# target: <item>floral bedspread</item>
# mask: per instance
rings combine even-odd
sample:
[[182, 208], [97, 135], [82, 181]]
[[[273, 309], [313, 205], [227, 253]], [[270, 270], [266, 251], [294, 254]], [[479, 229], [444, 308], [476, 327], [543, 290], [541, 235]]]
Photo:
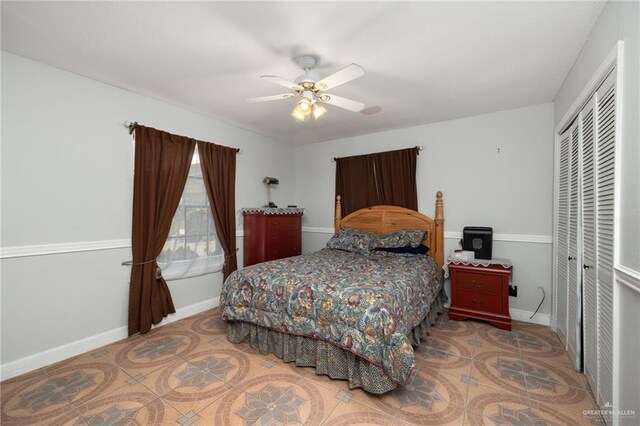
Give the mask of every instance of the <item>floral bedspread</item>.
[[221, 298], [221, 313], [224, 321], [245, 321], [282, 332], [321, 339], [337, 345], [381, 367], [394, 382], [401, 383], [406, 382], [415, 363], [414, 352], [407, 335], [427, 316], [429, 308], [442, 289], [442, 273], [435, 262], [428, 256], [413, 255], [377, 254], [364, 255], [338, 250], [325, 249], [308, 254], [254, 265], [235, 272], [224, 283]]

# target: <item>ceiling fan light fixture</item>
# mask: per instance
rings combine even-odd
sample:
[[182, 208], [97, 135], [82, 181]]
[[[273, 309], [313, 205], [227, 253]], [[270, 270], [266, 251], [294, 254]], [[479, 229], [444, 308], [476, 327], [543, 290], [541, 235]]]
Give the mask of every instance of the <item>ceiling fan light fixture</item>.
[[305, 121], [307, 115], [303, 112], [299, 110], [297, 106], [294, 108], [291, 114], [291, 116], [295, 118], [297, 121], [301, 122]]
[[303, 97], [296, 105], [291, 115], [299, 121], [304, 121], [308, 115], [310, 115], [312, 111], [312, 102], [308, 97]]
[[316, 121], [327, 113], [324, 103], [354, 112], [361, 112], [364, 108], [364, 103], [325, 93], [319, 93], [340, 86], [364, 75], [364, 69], [359, 65], [352, 63], [341, 69], [319, 80], [314, 70], [317, 63], [317, 56], [305, 55], [295, 59], [299, 66], [304, 70], [304, 74], [296, 78], [294, 83], [276, 76], [268, 75], [260, 76], [268, 81], [291, 89], [294, 93], [258, 97], [246, 99], [250, 102], [261, 102], [300, 97], [290, 115], [298, 121], [303, 122], [312, 114]]
[[326, 113], [328, 111], [321, 104], [316, 101], [314, 101], [312, 106], [314, 119], [318, 119]]
[[300, 110], [306, 114], [310, 113], [311, 107], [312, 102], [309, 99], [305, 97], [300, 100], [297, 106]]

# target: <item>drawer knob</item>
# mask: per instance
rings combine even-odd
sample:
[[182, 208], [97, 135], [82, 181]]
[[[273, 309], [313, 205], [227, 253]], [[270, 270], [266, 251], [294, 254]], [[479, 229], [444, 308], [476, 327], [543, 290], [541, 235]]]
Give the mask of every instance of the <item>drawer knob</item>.
[[482, 288], [484, 285], [484, 284], [480, 282], [476, 282], [475, 280], [472, 280], [472, 285], [473, 283], [474, 287], [478, 288]]
[[477, 299], [473, 299], [472, 301], [474, 305], [478, 307], [482, 307], [484, 304], [484, 302], [480, 301], [475, 300]]
[[276, 240], [279, 238], [276, 236], [274, 236], [273, 239]]

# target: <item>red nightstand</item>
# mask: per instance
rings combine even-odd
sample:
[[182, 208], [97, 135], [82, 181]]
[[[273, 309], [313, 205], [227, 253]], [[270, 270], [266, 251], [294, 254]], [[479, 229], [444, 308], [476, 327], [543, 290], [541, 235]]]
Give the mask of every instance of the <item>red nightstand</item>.
[[470, 264], [458, 264], [450, 263], [448, 267], [451, 280], [451, 288], [452, 300], [449, 312], [449, 318], [453, 320], [464, 320], [468, 318], [474, 318], [488, 321], [496, 327], [507, 330], [511, 330], [511, 319], [509, 311], [509, 278], [512, 272], [512, 268], [497, 264], [480, 265], [474, 266]]

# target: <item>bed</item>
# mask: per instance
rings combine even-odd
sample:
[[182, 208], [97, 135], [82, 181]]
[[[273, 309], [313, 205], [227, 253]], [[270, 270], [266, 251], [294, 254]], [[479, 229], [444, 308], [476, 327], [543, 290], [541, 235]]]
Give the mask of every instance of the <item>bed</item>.
[[228, 340], [234, 343], [247, 342], [264, 354], [272, 353], [286, 362], [294, 362], [301, 367], [315, 367], [317, 374], [324, 374], [334, 379], [348, 380], [351, 388], [359, 387], [370, 393], [385, 393], [406, 382], [415, 364], [413, 345], [419, 344], [447, 300], [442, 286], [443, 242], [444, 223], [442, 193], [437, 192], [434, 219], [412, 210], [394, 206], [376, 206], [362, 209], [342, 218], [340, 196], [336, 199], [335, 229], [337, 234], [342, 229], [366, 231], [380, 235], [404, 229], [419, 229], [427, 232], [421, 244], [429, 248], [428, 256], [373, 252], [364, 254], [327, 248], [311, 253], [250, 266], [231, 274], [224, 283], [221, 296], [221, 316], [228, 324]]

